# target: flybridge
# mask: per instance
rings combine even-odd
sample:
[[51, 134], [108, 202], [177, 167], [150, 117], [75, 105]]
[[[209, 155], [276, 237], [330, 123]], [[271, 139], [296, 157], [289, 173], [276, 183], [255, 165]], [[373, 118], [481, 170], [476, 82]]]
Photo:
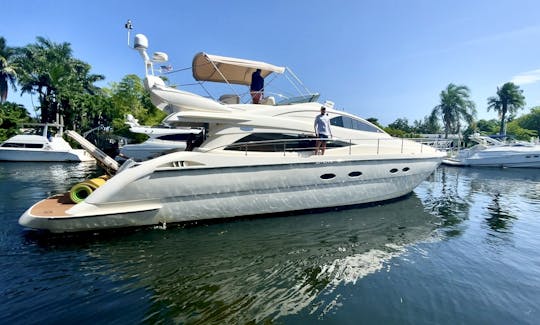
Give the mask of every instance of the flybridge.
[[[193, 77], [206, 93], [210, 97], [217, 102], [228, 104], [237, 104], [248, 101], [240, 100], [250, 92], [246, 89], [242, 90], [235, 89], [232, 85], [250, 86], [251, 76], [257, 69], [261, 69], [261, 75], [265, 80], [264, 94], [268, 100], [261, 102], [267, 105], [282, 105], [307, 102], [316, 102], [319, 98], [319, 94], [311, 92], [293, 72], [290, 68], [259, 61], [216, 55], [200, 52], [195, 55], [191, 66]], [[172, 73], [168, 67], [161, 64], [168, 61], [168, 55], [163, 52], [156, 52], [150, 57], [147, 52], [149, 45], [147, 37], [141, 33], [135, 35], [133, 48], [138, 51], [145, 63], [145, 73], [147, 87], [152, 88], [153, 86], [164, 87], [165, 83], [155, 74], [154, 63], [159, 63], [162, 68], [158, 68], [158, 72]], [[229, 85], [231, 94], [218, 97], [213, 96], [202, 83], [209, 82], [221, 83]], [[275, 79], [279, 75], [284, 77], [276, 79], [285, 79], [287, 85], [281, 85], [281, 81]], [[128, 38], [132, 27], [131, 22], [125, 25], [128, 30]], [[273, 92], [273, 88], [281, 89]]]

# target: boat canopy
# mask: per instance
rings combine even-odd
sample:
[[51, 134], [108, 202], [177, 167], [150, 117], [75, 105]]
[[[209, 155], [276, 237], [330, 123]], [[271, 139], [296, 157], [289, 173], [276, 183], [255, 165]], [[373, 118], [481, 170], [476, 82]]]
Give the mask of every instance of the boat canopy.
[[213, 55], [201, 52], [194, 56], [192, 66], [193, 76], [196, 81], [204, 81], [223, 82], [232, 84], [251, 85], [251, 74], [257, 69], [261, 69], [261, 76], [264, 78], [274, 72], [281, 74], [285, 72], [285, 67], [280, 67], [263, 62]]

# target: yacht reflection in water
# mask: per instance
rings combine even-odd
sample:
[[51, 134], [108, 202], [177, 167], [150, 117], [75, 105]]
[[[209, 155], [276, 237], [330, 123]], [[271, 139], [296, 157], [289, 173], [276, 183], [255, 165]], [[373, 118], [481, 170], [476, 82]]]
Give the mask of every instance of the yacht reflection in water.
[[152, 292], [152, 305], [149, 309], [145, 321], [156, 322], [168, 317], [179, 323], [200, 322], [242, 323], [267, 321], [302, 311], [317, 315], [323, 315], [340, 305], [339, 286], [353, 284], [368, 275], [390, 266], [389, 260], [406, 252], [408, 246], [429, 239], [439, 220], [424, 211], [423, 205], [414, 193], [402, 199], [382, 205], [307, 215], [245, 220], [162, 231], [141, 231], [116, 240], [110, 245], [102, 245], [90, 250], [91, 256], [100, 260], [95, 271], [88, 264], [82, 272], [103, 272], [107, 268], [122, 284], [115, 292], [130, 292], [141, 288]]
[[501, 233], [511, 232], [512, 223], [524, 214], [523, 210], [535, 205], [540, 199], [540, 173], [534, 170], [526, 169], [478, 168], [462, 168], [441, 166], [428, 181], [415, 191], [423, 200], [424, 205], [435, 215], [441, 216], [442, 222], [441, 228], [447, 236], [456, 236], [462, 234], [462, 221], [479, 217], [485, 219], [485, 224], [491, 231], [490, 235], [499, 237]]

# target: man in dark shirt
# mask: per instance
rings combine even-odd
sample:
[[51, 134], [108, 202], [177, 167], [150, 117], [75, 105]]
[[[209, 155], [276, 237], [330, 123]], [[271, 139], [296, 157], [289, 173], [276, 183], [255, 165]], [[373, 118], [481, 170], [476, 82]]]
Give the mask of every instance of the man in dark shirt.
[[263, 95], [264, 87], [264, 79], [261, 75], [261, 69], [257, 69], [256, 71], [252, 73], [252, 79], [250, 87], [250, 91], [252, 98], [253, 105], [254, 104], [259, 104], [260, 101]]

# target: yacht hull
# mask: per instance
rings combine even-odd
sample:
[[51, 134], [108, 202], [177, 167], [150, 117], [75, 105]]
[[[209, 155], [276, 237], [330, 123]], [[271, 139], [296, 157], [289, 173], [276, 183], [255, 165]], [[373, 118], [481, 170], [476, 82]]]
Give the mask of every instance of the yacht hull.
[[167, 153], [173, 151], [182, 151], [186, 149], [187, 143], [183, 141], [147, 141], [140, 144], [136, 144], [126, 145], [120, 148], [120, 154], [126, 157], [131, 158], [137, 161], [141, 161], [150, 159]]
[[55, 233], [83, 231], [136, 226], [143, 226], [266, 214], [353, 205], [382, 201], [403, 196], [410, 192], [440, 165], [441, 158], [412, 159], [334, 160], [303, 163], [202, 168], [171, 168], [155, 170], [145, 175], [139, 175], [117, 189], [113, 178], [84, 201], [56, 215], [39, 215], [39, 202], [25, 212], [19, 221], [21, 225], [32, 228], [48, 230]]
[[0, 161], [24, 161], [33, 162], [74, 162], [91, 161], [95, 160], [84, 150], [58, 151], [24, 148], [26, 149], [12, 148], [0, 148]]
[[443, 163], [448, 165], [459, 166], [493, 167], [514, 168], [540, 168], [540, 151], [533, 152], [529, 152], [500, 155], [496, 154], [478, 153], [465, 158], [459, 158], [459, 157], [444, 159]]

